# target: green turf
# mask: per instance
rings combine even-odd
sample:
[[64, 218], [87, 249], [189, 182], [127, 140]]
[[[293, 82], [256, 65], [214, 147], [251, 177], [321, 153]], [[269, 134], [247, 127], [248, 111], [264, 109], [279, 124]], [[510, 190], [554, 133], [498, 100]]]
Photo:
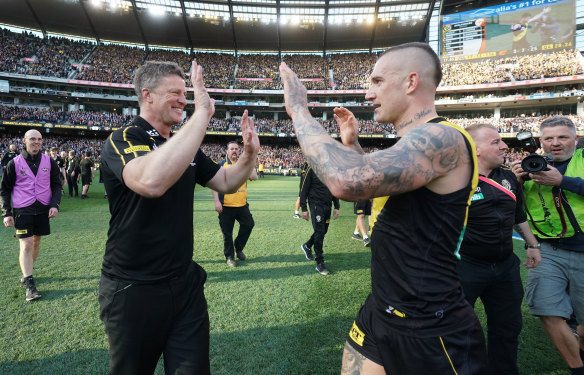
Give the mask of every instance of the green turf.
[[[311, 224], [292, 218], [298, 187], [298, 177], [268, 177], [249, 184], [249, 203], [256, 224], [246, 249], [248, 260], [231, 269], [226, 266], [222, 252], [222, 239], [210, 190], [197, 187], [194, 205], [195, 227], [195, 258], [208, 272], [206, 288], [211, 324], [211, 365], [213, 374], [338, 374], [345, 337], [359, 308], [370, 289], [369, 267], [370, 253], [360, 242], [350, 239], [355, 222], [351, 203], [341, 202], [341, 216], [332, 222], [325, 240], [325, 261], [332, 272], [331, 276], [321, 276], [314, 269], [315, 264], [305, 259], [299, 247], [311, 235]], [[35, 278], [44, 298], [31, 304], [24, 300], [24, 290], [19, 287], [18, 245], [11, 228], [0, 230], [0, 312], [0, 374], [106, 374], [108, 367], [107, 339], [98, 316], [97, 289], [109, 215], [102, 184], [96, 183], [91, 188], [88, 201], [63, 197], [61, 213], [51, 222], [53, 234], [42, 239], [41, 250], [35, 269]], [[543, 332], [538, 320], [530, 316], [524, 306], [524, 329], [521, 335], [519, 362], [521, 375], [568, 374], [561, 359]], [[476, 310], [483, 321], [483, 311], [479, 303]], [[160, 362], [156, 374], [164, 373]], [[524, 250], [516, 250], [522, 258]]]

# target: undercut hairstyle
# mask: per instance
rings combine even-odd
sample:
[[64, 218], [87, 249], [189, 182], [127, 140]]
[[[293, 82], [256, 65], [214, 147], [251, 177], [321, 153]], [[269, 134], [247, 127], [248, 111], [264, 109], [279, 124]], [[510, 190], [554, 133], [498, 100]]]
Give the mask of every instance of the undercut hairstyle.
[[417, 42], [409, 42], [411, 43], [406, 43], [395, 46], [388, 49], [378, 56], [380, 58], [388, 53], [392, 53], [394, 52], [411, 48], [415, 48], [425, 51], [429, 58], [429, 61], [433, 66], [434, 73], [432, 78], [436, 87], [439, 85], [442, 79], [442, 74], [441, 63], [439, 58], [433, 49], [427, 43]]
[[574, 123], [569, 118], [562, 116], [554, 116], [543, 121], [540, 125], [540, 133], [539, 131], [540, 138], [543, 134], [543, 130], [548, 127], [565, 126], [569, 128], [576, 136], [576, 128]]
[[146, 88], [153, 90], [157, 88], [163, 78], [170, 75], [176, 75], [180, 77], [184, 80], [186, 77], [184, 72], [177, 63], [171, 62], [148, 61], [135, 71], [133, 82], [136, 95], [137, 95], [139, 104], [141, 105], [143, 100], [142, 95], [142, 89]]
[[473, 135], [477, 135], [475, 134], [481, 129], [487, 128], [488, 129], [492, 129], [498, 131], [498, 129], [494, 126], [490, 124], [486, 123], [477, 123], [469, 126], [464, 129], [474, 138]]

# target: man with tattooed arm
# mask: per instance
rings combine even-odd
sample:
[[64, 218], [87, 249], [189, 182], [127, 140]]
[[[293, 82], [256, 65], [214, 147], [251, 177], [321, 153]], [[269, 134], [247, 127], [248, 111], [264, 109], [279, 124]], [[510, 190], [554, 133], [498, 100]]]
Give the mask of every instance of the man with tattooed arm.
[[354, 201], [390, 195], [375, 224], [371, 239], [372, 258], [371, 263], [372, 290], [358, 314], [348, 336], [343, 355], [342, 374], [424, 374], [430, 370], [436, 374], [457, 373], [461, 375], [486, 373], [487, 364], [484, 338], [480, 324], [472, 308], [464, 298], [456, 270], [459, 243], [463, 235], [470, 200], [478, 181], [475, 148], [471, 138], [464, 130], [438, 116], [434, 104], [435, 93], [442, 76], [439, 59], [430, 47], [423, 43], [408, 43], [391, 48], [380, 56], [370, 77], [370, 87], [364, 97], [374, 103], [377, 122], [394, 124], [400, 140], [391, 148], [365, 155], [357, 140], [358, 124], [353, 114], [344, 108], [335, 108], [335, 117], [340, 126], [342, 144], [334, 140], [311, 116], [307, 106], [306, 89], [284, 62], [280, 68], [287, 112], [292, 119], [298, 139], [305, 156], [317, 175], [337, 198]]

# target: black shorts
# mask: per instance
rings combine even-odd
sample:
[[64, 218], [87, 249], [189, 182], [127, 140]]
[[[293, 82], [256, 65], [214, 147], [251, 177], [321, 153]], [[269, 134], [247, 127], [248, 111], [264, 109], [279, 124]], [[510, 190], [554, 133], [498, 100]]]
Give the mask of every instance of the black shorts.
[[39, 236], [50, 235], [50, 224], [49, 222], [48, 213], [45, 214], [33, 215], [22, 215], [18, 214], [14, 216], [15, 236], [17, 238], [26, 238], [35, 235]]
[[368, 200], [364, 200], [362, 201], [354, 202], [354, 214], [359, 215], [371, 215], [371, 202]]
[[361, 309], [348, 335], [347, 342], [358, 352], [370, 360], [382, 366], [388, 374], [428, 374], [428, 369], [432, 369], [432, 374], [447, 374], [470, 375], [486, 374], [488, 367], [487, 356], [483, 332], [478, 320], [470, 328], [446, 335], [430, 337], [420, 337], [409, 334], [407, 330], [397, 330], [387, 324], [387, 319], [401, 319], [396, 317], [385, 317], [375, 310], [375, 305], [370, 294]]
[[165, 373], [198, 374], [205, 375], [210, 373], [209, 350], [209, 319], [204, 291], [204, 283], [206, 279], [206, 272], [197, 264], [192, 262], [184, 272], [169, 280], [150, 284], [112, 279], [102, 274], [99, 287], [99, 295], [100, 317], [104, 323], [110, 346], [110, 373], [135, 375], [146, 374], [153, 374], [159, 359], [164, 354]]
[[92, 181], [92, 179], [91, 175], [81, 175], [82, 186], [83, 185], [91, 185]]

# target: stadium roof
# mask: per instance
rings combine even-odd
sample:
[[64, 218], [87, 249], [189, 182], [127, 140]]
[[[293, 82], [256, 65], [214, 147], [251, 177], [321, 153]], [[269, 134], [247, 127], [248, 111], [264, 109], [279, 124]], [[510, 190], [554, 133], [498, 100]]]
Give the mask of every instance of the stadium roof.
[[[152, 47], [160, 46], [202, 50], [271, 51], [311, 51], [368, 50], [384, 48], [405, 42], [425, 40], [432, 10], [440, 5], [440, 0], [204, 0], [200, 1], [186, 0], [1, 0], [0, 5], [0, 23], [39, 30], [45, 34], [57, 34], [74, 35], [101, 41], [112, 41], [142, 44]], [[468, 4], [471, 0], [446, 0], [443, 5], [452, 4], [453, 9], [461, 4]]]

